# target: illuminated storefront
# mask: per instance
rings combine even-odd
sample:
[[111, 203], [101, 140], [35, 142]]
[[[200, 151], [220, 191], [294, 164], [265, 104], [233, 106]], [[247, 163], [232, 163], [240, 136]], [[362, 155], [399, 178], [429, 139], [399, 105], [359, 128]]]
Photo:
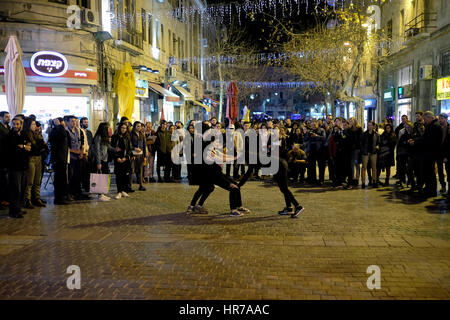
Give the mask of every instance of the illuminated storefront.
[[[91, 86], [96, 86], [98, 77], [96, 68], [78, 63], [57, 52], [47, 51], [35, 52], [31, 57], [23, 57], [23, 63], [27, 77], [26, 80], [26, 90], [24, 102], [23, 114], [28, 115], [34, 114], [43, 125], [45, 130], [50, 119], [67, 115], [74, 115], [78, 117], [87, 117], [91, 119], [93, 111], [93, 100], [91, 92]], [[4, 81], [4, 68], [0, 65], [0, 110], [8, 110], [6, 99]]]
[[445, 77], [447, 78], [442, 78], [437, 80], [437, 100], [440, 101], [441, 106], [440, 109], [440, 113], [445, 113], [449, 115], [450, 117], [450, 77]]

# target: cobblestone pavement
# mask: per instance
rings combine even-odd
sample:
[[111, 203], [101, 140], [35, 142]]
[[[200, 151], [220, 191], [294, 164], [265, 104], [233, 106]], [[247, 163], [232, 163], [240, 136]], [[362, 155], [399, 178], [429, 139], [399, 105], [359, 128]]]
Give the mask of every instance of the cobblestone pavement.
[[[206, 203], [210, 215], [190, 216], [183, 213], [196, 187], [185, 184], [147, 184], [147, 191], [134, 193], [130, 198], [108, 202], [84, 201], [68, 206], [53, 207], [51, 197], [47, 208], [30, 210], [24, 219], [9, 219], [6, 211], [0, 212], [0, 299], [280, 299], [450, 299], [450, 225], [447, 213], [450, 204], [443, 197], [421, 203], [390, 187], [373, 190], [332, 190], [328, 188], [292, 188], [296, 197], [306, 209], [297, 220], [277, 215], [284, 202], [276, 186], [268, 183], [250, 182], [243, 189], [243, 203], [253, 212], [242, 217], [228, 217], [228, 194], [218, 187]], [[78, 265], [81, 270], [81, 290], [69, 290], [65, 284], [69, 275], [66, 271], [69, 265]], [[367, 267], [375, 264], [381, 269], [381, 290], [368, 290], [366, 283], [368, 278]]]

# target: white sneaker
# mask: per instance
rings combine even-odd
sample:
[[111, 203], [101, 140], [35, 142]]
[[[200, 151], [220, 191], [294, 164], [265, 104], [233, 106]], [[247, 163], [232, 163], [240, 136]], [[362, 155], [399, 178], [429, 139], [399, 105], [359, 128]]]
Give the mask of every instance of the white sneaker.
[[122, 198], [122, 194], [120, 193], [119, 193], [113, 198], [117, 199], [117, 200]]
[[123, 197], [130, 197], [128, 193], [127, 195], [127, 193], [123, 191], [122, 193], [121, 193]]
[[112, 199], [108, 197], [102, 194], [100, 194], [98, 200], [101, 201], [109, 201]]

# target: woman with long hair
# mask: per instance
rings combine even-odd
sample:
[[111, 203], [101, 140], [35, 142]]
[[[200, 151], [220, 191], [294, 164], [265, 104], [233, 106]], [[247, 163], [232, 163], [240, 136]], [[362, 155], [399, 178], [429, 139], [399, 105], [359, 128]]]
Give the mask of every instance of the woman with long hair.
[[36, 206], [39, 207], [46, 207], [45, 203], [41, 199], [40, 191], [41, 187], [42, 167], [42, 153], [45, 152], [45, 142], [36, 124], [36, 121], [31, 118], [26, 118], [24, 125], [24, 133], [28, 138], [31, 143], [30, 159], [27, 172], [27, 186], [25, 190], [25, 208], [32, 209]]
[[378, 169], [377, 180], [378, 182], [382, 171], [386, 169], [386, 177], [385, 182], [383, 186], [389, 186], [389, 180], [391, 171], [391, 167], [395, 165], [394, 154], [394, 150], [396, 145], [397, 139], [393, 127], [390, 123], [386, 123], [384, 127], [384, 132], [380, 136], [380, 149], [378, 157], [379, 157], [379, 164]]
[[[111, 144], [110, 129], [108, 122], [101, 122], [98, 127], [93, 139], [93, 153], [92, 151], [93, 158], [93, 162], [91, 172], [96, 173], [109, 174], [108, 158], [109, 152], [115, 152], [115, 149], [111, 147], [110, 142]], [[99, 194], [98, 197], [99, 201], [107, 201], [111, 200], [109, 197], [103, 194]]]
[[364, 188], [366, 187], [365, 180], [368, 163], [370, 160], [372, 174], [371, 175], [371, 180], [369, 176], [369, 183], [374, 187], [379, 187], [376, 181], [377, 173], [376, 165], [377, 161], [377, 156], [379, 149], [379, 141], [380, 139], [378, 134], [376, 131], [376, 123], [372, 120], [368, 122], [368, 130], [362, 134], [361, 139], [361, 143], [362, 165], [363, 163], [361, 176], [362, 178], [362, 183], [361, 187]]
[[130, 139], [128, 133], [128, 124], [124, 122], [119, 124], [117, 132], [112, 136], [111, 145], [116, 150], [114, 158], [114, 173], [116, 174], [117, 194], [114, 199], [119, 199], [123, 197], [129, 197], [127, 192], [131, 192], [128, 188], [129, 178], [132, 172], [131, 167], [132, 147]]

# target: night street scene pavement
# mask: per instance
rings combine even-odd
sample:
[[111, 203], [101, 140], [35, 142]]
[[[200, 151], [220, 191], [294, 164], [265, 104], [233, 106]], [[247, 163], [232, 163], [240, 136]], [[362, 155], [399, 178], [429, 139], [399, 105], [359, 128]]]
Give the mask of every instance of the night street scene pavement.
[[[54, 207], [51, 203], [45, 208], [30, 210], [23, 220], [7, 219], [4, 212], [0, 221], [0, 299], [288, 299], [450, 299], [450, 225], [448, 217], [449, 202], [440, 197], [429, 201], [417, 201], [393, 187], [370, 190], [334, 190], [328, 187], [292, 188], [294, 195], [306, 209], [297, 219], [277, 215], [284, 200], [274, 184], [261, 182], [250, 182], [242, 189], [243, 203], [253, 211], [242, 217], [230, 217], [225, 206], [228, 200], [227, 194], [219, 191], [213, 193], [205, 205], [211, 212], [207, 215], [186, 215], [185, 210], [196, 187], [185, 184], [146, 184], [147, 191], [133, 194], [130, 198], [107, 202], [83, 201], [67, 206]], [[69, 290], [65, 283], [71, 274], [66, 272], [70, 265], [78, 265], [81, 271], [81, 290]], [[380, 289], [369, 290], [367, 267], [377, 265], [381, 271]]]
[[[309, 305], [320, 318], [326, 310], [338, 318], [335, 308], [323, 305], [346, 306], [346, 300], [363, 300], [365, 316], [392, 299], [404, 311], [416, 312], [411, 306], [423, 303], [423, 310], [438, 310], [427, 303], [449, 305], [450, 289], [450, 0], [0, 0], [0, 302], [22, 312], [21, 301], [43, 305], [45, 314], [55, 311], [45, 303], [72, 304], [67, 310], [83, 310], [73, 305], [120, 303], [143, 304], [153, 318], [152, 306], [172, 312], [160, 318], [195, 319], [240, 315], [244, 319], [285, 319], [277, 311], [304, 312], [301, 304]], [[207, 303], [229, 306], [239, 300], [257, 318], [207, 308]]]

